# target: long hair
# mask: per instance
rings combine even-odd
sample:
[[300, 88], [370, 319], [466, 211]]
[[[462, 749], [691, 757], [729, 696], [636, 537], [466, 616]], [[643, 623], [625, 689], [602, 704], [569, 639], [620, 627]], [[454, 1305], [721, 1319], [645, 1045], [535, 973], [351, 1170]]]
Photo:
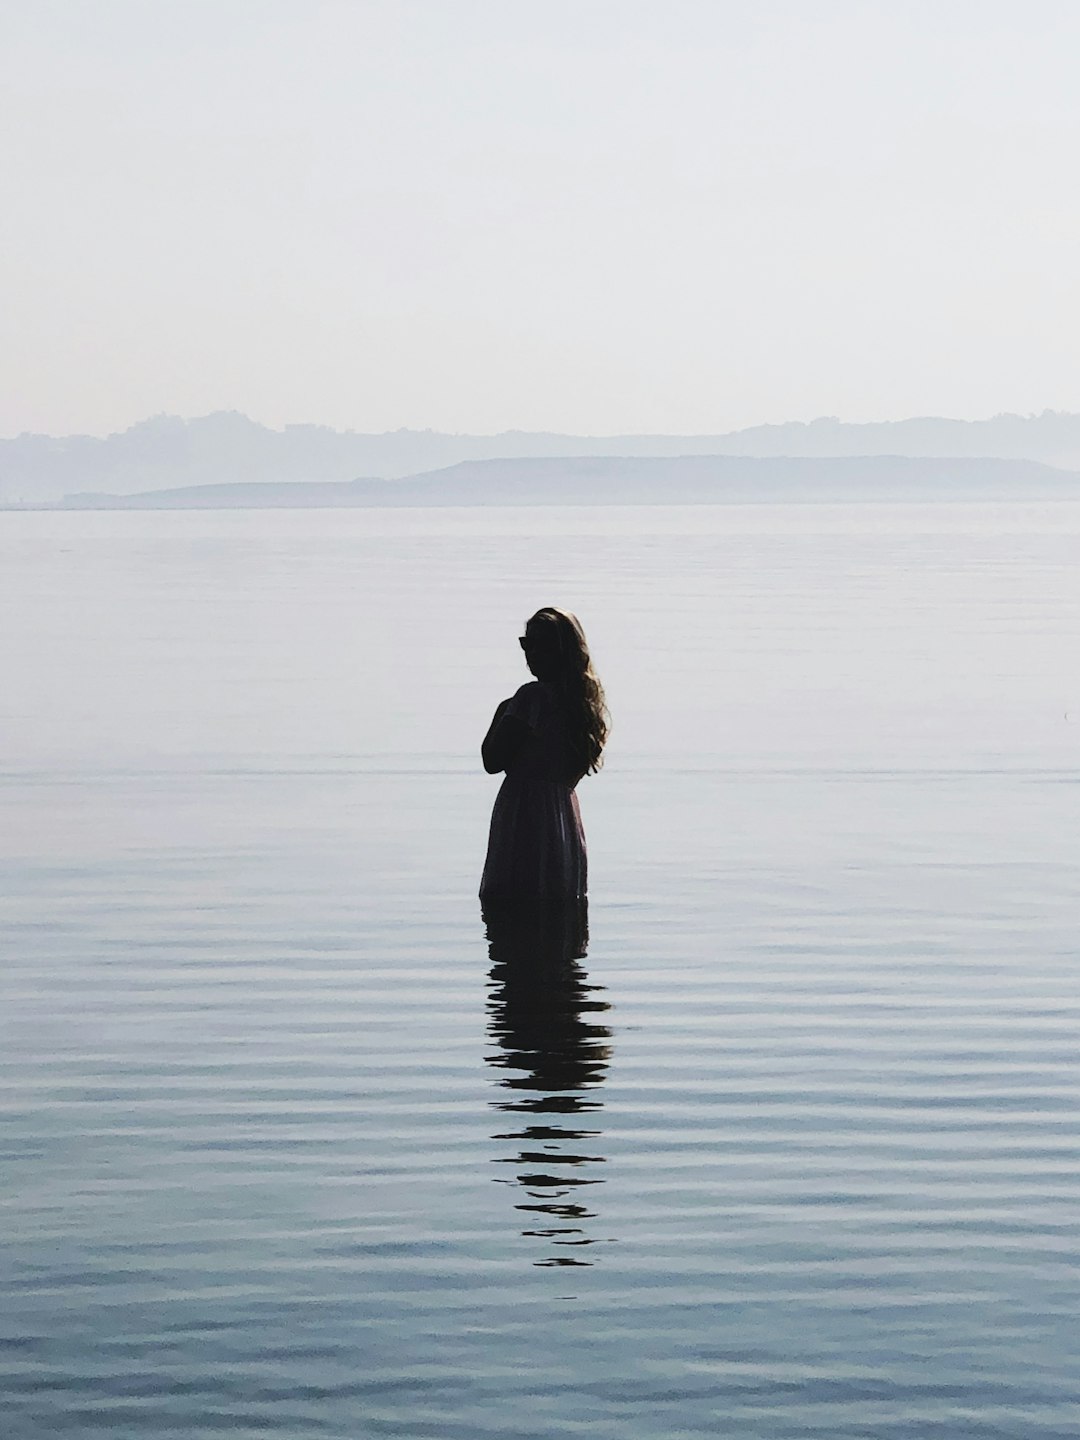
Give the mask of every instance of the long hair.
[[602, 685], [593, 668], [584, 630], [574, 613], [549, 605], [538, 610], [527, 622], [526, 630], [535, 632], [546, 641], [545, 649], [557, 666], [557, 682], [562, 689], [568, 726], [568, 740], [576, 758], [580, 760], [584, 773], [595, 773], [602, 763], [602, 755], [610, 727], [610, 718]]

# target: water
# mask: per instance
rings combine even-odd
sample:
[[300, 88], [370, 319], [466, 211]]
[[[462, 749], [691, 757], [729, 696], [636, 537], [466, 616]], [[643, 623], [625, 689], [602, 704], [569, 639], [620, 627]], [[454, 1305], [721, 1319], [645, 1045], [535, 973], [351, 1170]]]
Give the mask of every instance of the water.
[[[0, 517], [3, 1040], [0, 1394], [11, 1440], [51, 1437], [559, 1437], [1074, 1437], [1080, 1396], [1080, 987], [1078, 981], [1080, 505], [770, 506], [672, 510], [12, 515]], [[593, 885], [585, 956], [575, 931], [485, 937], [475, 894], [493, 788], [475, 753], [494, 704], [523, 680], [515, 635], [528, 612], [554, 600], [584, 616], [616, 717], [608, 768], [581, 788]], [[506, 962], [532, 943], [533, 969]]]

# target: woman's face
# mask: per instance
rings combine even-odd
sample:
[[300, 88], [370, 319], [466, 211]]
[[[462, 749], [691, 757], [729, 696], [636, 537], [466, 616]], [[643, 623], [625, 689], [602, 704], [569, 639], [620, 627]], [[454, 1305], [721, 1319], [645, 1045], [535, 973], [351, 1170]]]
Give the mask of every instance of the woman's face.
[[539, 679], [551, 679], [557, 677], [559, 670], [558, 640], [552, 625], [530, 622], [526, 627], [525, 633], [520, 641], [529, 671]]

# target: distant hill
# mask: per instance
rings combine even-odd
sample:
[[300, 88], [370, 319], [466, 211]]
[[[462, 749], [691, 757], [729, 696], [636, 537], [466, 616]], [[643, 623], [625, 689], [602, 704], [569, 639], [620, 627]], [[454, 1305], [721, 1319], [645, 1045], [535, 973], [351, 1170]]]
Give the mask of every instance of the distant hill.
[[372, 479], [347, 482], [253, 483], [185, 487], [126, 496], [85, 494], [68, 496], [64, 508], [151, 509], [293, 508], [332, 507], [724, 503], [787, 500], [1017, 499], [1080, 498], [1080, 475], [1024, 460], [897, 457], [771, 458], [723, 456], [686, 456], [672, 458], [576, 457], [470, 461], [425, 474], [396, 480]]
[[835, 419], [757, 427], [727, 434], [686, 436], [634, 435], [591, 437], [519, 432], [477, 436], [406, 430], [381, 434], [364, 434], [305, 424], [272, 430], [234, 412], [221, 412], [197, 419], [157, 416], [108, 437], [24, 435], [0, 441], [0, 504], [53, 502], [72, 492], [106, 492], [120, 495], [214, 484], [259, 483], [311, 484], [349, 481], [359, 476], [400, 478], [468, 461], [568, 457], [672, 458], [677, 456], [816, 457], [864, 456], [985, 457], [1033, 460], [1070, 469], [1080, 468], [1080, 415], [1049, 412], [1033, 417], [1004, 415], [976, 423], [932, 418], [873, 424], [848, 424]]

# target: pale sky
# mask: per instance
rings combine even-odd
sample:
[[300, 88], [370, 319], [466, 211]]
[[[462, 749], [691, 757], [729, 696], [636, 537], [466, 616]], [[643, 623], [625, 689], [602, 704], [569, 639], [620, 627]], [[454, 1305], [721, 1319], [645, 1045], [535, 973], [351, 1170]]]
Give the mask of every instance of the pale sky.
[[1080, 3], [1072, 0], [153, 0], [0, 0], [2, 156], [0, 432], [106, 433], [152, 414], [238, 409], [271, 426], [304, 420], [357, 429], [713, 432], [781, 419], [885, 419], [930, 413], [976, 418], [1004, 410], [1080, 409]]

